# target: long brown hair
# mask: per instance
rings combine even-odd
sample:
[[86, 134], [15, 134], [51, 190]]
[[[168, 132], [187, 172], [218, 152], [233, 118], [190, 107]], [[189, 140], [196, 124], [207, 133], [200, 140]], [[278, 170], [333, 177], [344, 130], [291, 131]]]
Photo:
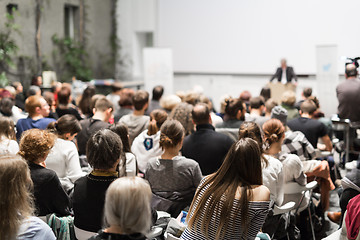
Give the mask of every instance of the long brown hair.
[[265, 149], [267, 150], [272, 144], [277, 142], [283, 137], [285, 133], [285, 129], [283, 125], [280, 120], [276, 119], [271, 119], [267, 121], [263, 124], [264, 140]]
[[[248, 202], [252, 200], [252, 185], [262, 185], [261, 152], [257, 142], [250, 138], [244, 138], [233, 144], [225, 158], [223, 163], [217, 172], [208, 176], [205, 180], [204, 184], [199, 187], [196, 193], [193, 201], [190, 207], [188, 218], [188, 225], [192, 228], [199, 229], [208, 237], [210, 223], [215, 211], [220, 213], [220, 223], [217, 229], [216, 235], [216, 239], [224, 239], [226, 233], [234, 219], [240, 212], [241, 218], [241, 224], [246, 234], [249, 223], [248, 214]], [[241, 194], [238, 205], [233, 205], [236, 194], [240, 189]], [[232, 210], [236, 206], [235, 214], [231, 214]]]
[[168, 115], [165, 110], [157, 109], [150, 113], [150, 121], [148, 129], [148, 135], [150, 136], [156, 134], [160, 129], [162, 125], [167, 119]]
[[15, 127], [13, 120], [7, 117], [0, 117], [0, 139], [3, 137], [8, 138], [6, 139], [16, 140]]
[[1, 191], [0, 198], [0, 240], [7, 239], [15, 239], [19, 228], [23, 220], [33, 214], [33, 202], [30, 190], [32, 186], [32, 183], [29, 170], [28, 165], [21, 157], [16, 155], [7, 154], [0, 156], [0, 187]]

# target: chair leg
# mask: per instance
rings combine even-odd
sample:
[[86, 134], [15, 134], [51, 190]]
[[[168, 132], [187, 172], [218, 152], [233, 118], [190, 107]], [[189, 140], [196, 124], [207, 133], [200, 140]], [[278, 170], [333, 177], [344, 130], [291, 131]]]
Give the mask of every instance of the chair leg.
[[313, 240], [317, 240], [315, 238], [315, 234], [312, 220], [312, 216], [310, 208], [310, 207], [309, 205], [307, 209], [308, 209], [309, 218], [311, 229]]

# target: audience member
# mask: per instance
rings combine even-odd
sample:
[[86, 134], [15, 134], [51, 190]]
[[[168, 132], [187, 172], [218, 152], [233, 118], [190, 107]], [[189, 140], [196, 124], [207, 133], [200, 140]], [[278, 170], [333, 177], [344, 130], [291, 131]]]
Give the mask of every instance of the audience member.
[[182, 147], [183, 139], [185, 135], [184, 129], [180, 122], [176, 120], [167, 120], [161, 127], [160, 145], [164, 151], [164, 152], [159, 159], [151, 159], [146, 170], [145, 178], [149, 181], [154, 196], [153, 203], [153, 207], [157, 210], [166, 211], [175, 217], [179, 214], [181, 210], [190, 205], [196, 189], [199, 184], [202, 177], [202, 174], [198, 163], [191, 159], [179, 156], [179, 152]]
[[0, 239], [43, 239], [54, 240], [56, 239], [50, 227], [42, 220], [34, 216], [33, 203], [32, 194], [28, 191], [32, 188], [32, 183], [28, 166], [26, 162], [18, 156], [9, 154], [0, 156], [0, 187], [1, 191], [0, 198]]
[[15, 105], [23, 111], [25, 110], [25, 97], [23, 91], [23, 87], [21, 83], [19, 82], [13, 82], [12, 85], [15, 89], [16, 90], [15, 101]]
[[267, 100], [271, 98], [271, 89], [268, 87], [266, 86], [262, 88], [260, 94], [260, 96], [264, 98], [264, 102], [265, 102], [269, 101]]
[[112, 92], [106, 96], [107, 99], [112, 102], [112, 103], [114, 107], [114, 111], [115, 113], [120, 109], [119, 102], [121, 94], [121, 90], [123, 89], [123, 85], [119, 82], [114, 82], [111, 86], [111, 88]]
[[149, 93], [143, 90], [138, 90], [133, 97], [132, 100], [134, 107], [134, 111], [131, 113], [124, 116], [120, 118], [119, 122], [125, 124], [128, 128], [129, 132], [130, 144], [131, 145], [134, 139], [143, 131], [148, 127], [150, 117], [144, 115], [149, 103]]
[[121, 107], [114, 113], [114, 122], [118, 122], [123, 116], [130, 114], [133, 112], [134, 108], [133, 104], [132, 99], [135, 93], [134, 90], [127, 88], [123, 88], [120, 94], [120, 99], [117, 104]]
[[96, 235], [89, 239], [92, 240], [102, 240], [129, 239], [146, 240], [145, 235], [149, 232], [151, 224], [151, 208], [150, 204], [152, 195], [150, 187], [148, 183], [142, 179], [137, 177], [127, 177], [118, 179], [111, 183], [106, 193], [104, 212], [105, 222], [107, 223], [108, 227], [101, 231]]
[[117, 166], [120, 160], [122, 152], [122, 143], [120, 137], [115, 133], [108, 129], [102, 129], [93, 134], [87, 143], [86, 150], [87, 159], [90, 165], [94, 170], [86, 176], [79, 178], [75, 183], [73, 197], [74, 225], [79, 228], [86, 231], [95, 232], [99, 231], [102, 227], [103, 212], [105, 197], [105, 193], [111, 183], [119, 177], [119, 173], [117, 171]]
[[30, 86], [27, 92], [27, 97], [34, 96], [34, 95], [41, 96], [41, 91], [40, 87], [33, 85], [31, 86]]
[[16, 136], [19, 141], [21, 136], [21, 135], [24, 131], [35, 128], [42, 129], [46, 129], [46, 128], [50, 122], [56, 121], [55, 119], [51, 118], [47, 118], [49, 114], [50, 110], [49, 111], [49, 106], [44, 98], [40, 96], [34, 95], [36, 96], [31, 96], [26, 99], [25, 104], [25, 108], [26, 110], [29, 114], [28, 118], [23, 119], [19, 119], [16, 125], [16, 131], [17, 129]]
[[122, 147], [123, 145], [122, 152], [123, 150], [122, 158], [119, 165], [119, 175], [120, 177], [127, 176], [136, 176], [138, 172], [138, 167], [137, 160], [135, 156], [131, 151], [130, 147], [128, 129], [126, 125], [120, 123], [116, 123], [111, 125], [110, 125], [109, 129], [117, 134], [120, 138], [122, 142]]
[[38, 75], [34, 75], [31, 80], [31, 85], [34, 86], [38, 86], [38, 87], [42, 86], [43, 83], [42, 76], [41, 74], [36, 74]]
[[[25, 118], [27, 117], [26, 115], [22, 113], [21, 108], [20, 110], [17, 106], [16, 108], [14, 100], [12, 97], [1, 97], [0, 104], [0, 116], [3, 116], [11, 118], [14, 123], [16, 124], [19, 119]], [[1, 95], [3, 96], [3, 93], [8, 91], [4, 90]]]
[[167, 119], [168, 115], [164, 110], [158, 109], [150, 112], [150, 122], [147, 130], [145, 130], [135, 138], [132, 144], [131, 149], [135, 155], [137, 159], [138, 165], [141, 172], [145, 173], [147, 165], [151, 160], [161, 156], [163, 152], [159, 144], [160, 140], [160, 129], [162, 125]]
[[55, 143], [56, 136], [53, 134], [44, 130], [36, 129], [30, 129], [24, 133], [20, 141], [20, 148], [19, 155], [23, 157], [28, 162], [30, 170], [31, 178], [34, 184], [34, 196], [37, 216], [43, 216], [54, 213], [59, 216], [70, 215], [70, 200], [62, 187], [59, 179], [54, 171], [46, 168], [44, 162], [48, 154]]
[[169, 117], [170, 119], [174, 119], [180, 122], [184, 128], [186, 136], [194, 132], [194, 125], [192, 119], [191, 112], [194, 106], [186, 102], [183, 102], [179, 104], [170, 112]]
[[71, 88], [63, 87], [62, 87], [57, 96], [58, 96], [58, 104], [56, 110], [58, 117], [68, 114], [75, 116], [77, 120], [82, 120], [82, 118], [79, 113], [75, 106], [71, 104], [72, 99], [71, 96]]
[[246, 111], [245, 107], [243, 103], [240, 99], [235, 99], [231, 98], [226, 100], [225, 114], [223, 123], [218, 124], [217, 123], [216, 128], [236, 128], [238, 129], [245, 119], [245, 111]]
[[301, 104], [301, 108], [300, 113], [301, 113], [301, 117], [291, 120], [287, 124], [291, 130], [296, 131], [301, 131], [313, 146], [314, 148], [318, 148], [318, 138], [321, 138], [325, 146], [318, 149], [322, 150], [331, 151], [332, 149], [332, 144], [330, 139], [327, 133], [327, 129], [325, 125], [317, 120], [312, 118], [313, 113], [317, 110], [316, 105], [311, 100], [306, 100]]
[[160, 103], [161, 98], [163, 94], [164, 90], [163, 86], [159, 85], [157, 86], [155, 86], [152, 91], [152, 99], [149, 104], [148, 108], [145, 113], [146, 115], [150, 115], [150, 113], [154, 110], [159, 109], [161, 108]]
[[182, 102], [181, 98], [176, 95], [169, 95], [162, 97], [160, 100], [160, 105], [169, 115], [173, 109], [179, 104]]
[[223, 121], [223, 120], [220, 116], [216, 115], [215, 110], [214, 110], [212, 101], [206, 96], [205, 95], [201, 95], [200, 97], [200, 101], [201, 103], [205, 103], [208, 107], [210, 112], [211, 122], [211, 123], [214, 127], [218, 124], [222, 123]]
[[296, 101], [296, 97], [294, 92], [292, 91], [288, 91], [284, 92], [281, 98], [281, 106], [287, 110], [288, 114], [287, 121], [289, 121], [293, 119], [301, 117], [300, 116], [299, 112], [294, 106], [294, 105]]
[[240, 100], [245, 104], [246, 108], [245, 111], [246, 109], [246, 113], [249, 113], [250, 111], [249, 106], [250, 108], [250, 102], [249, 102], [252, 96], [250, 92], [246, 90], [242, 92], [241, 93], [239, 97]]
[[246, 121], [253, 121], [260, 125], [261, 127], [263, 124], [267, 119], [264, 115], [265, 108], [265, 104], [262, 98], [263, 97], [254, 97], [250, 99], [250, 113], [248, 118], [245, 118]]
[[233, 144], [233, 140], [229, 137], [223, 134], [216, 132], [214, 127], [211, 124], [211, 119], [208, 106], [203, 103], [195, 105], [192, 111], [192, 115], [193, 121], [196, 127], [196, 131], [184, 139], [182, 151], [182, 155], [188, 158], [194, 159], [195, 161], [199, 163], [202, 173], [205, 175], [211, 174], [217, 171], [221, 165], [228, 151]]
[[47, 128], [49, 129], [57, 135], [57, 138], [53, 147], [47, 157], [45, 161], [47, 168], [55, 171], [65, 191], [69, 192], [73, 189], [75, 181], [86, 174], [82, 172], [80, 164], [78, 151], [76, 145], [72, 141], [75, 137], [81, 130], [81, 126], [78, 120], [72, 115], [64, 115], [55, 122], [50, 123]]
[[261, 159], [262, 154], [257, 143], [253, 140], [248, 138], [244, 138], [233, 144], [219, 170], [203, 179], [200, 184], [191, 205], [187, 219], [188, 225], [180, 239], [254, 239], [261, 228], [267, 215], [269, 208], [269, 190], [262, 183], [261, 169], [262, 164]]
[[15, 127], [14, 123], [10, 118], [6, 117], [0, 117], [0, 155], [8, 153], [9, 154], [17, 154], [19, 150], [19, 146], [17, 142], [16, 141]]
[[87, 118], [91, 117], [93, 114], [93, 109], [89, 106], [91, 106], [91, 99], [94, 94], [95, 96], [96, 90], [95, 92], [95, 87], [90, 85], [84, 90], [78, 105], [80, 109], [82, 114]]
[[113, 107], [110, 101], [104, 97], [95, 102], [94, 115], [90, 118], [82, 120], [80, 122], [82, 129], [78, 134], [77, 137], [77, 142], [79, 151], [79, 155], [86, 155], [86, 150], [85, 152], [87, 142], [90, 136], [96, 132], [101, 129], [107, 128], [109, 125], [109, 119], [110, 119], [112, 115]]
[[312, 96], [312, 88], [308, 87], [306, 88], [304, 88], [301, 94], [301, 98], [302, 98], [300, 101], [296, 102], [294, 106], [299, 110], [300, 110], [300, 107], [302, 103], [310, 97]]
[[56, 112], [56, 103], [54, 95], [52, 92], [46, 91], [43, 95], [44, 99], [45, 99], [49, 106], [49, 118], [51, 118], [58, 119], [59, 117], [57, 113]]

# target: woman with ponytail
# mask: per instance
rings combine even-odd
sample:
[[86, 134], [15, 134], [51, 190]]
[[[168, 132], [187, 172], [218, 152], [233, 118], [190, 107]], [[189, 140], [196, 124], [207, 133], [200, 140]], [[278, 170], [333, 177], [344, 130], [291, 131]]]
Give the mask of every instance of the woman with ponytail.
[[185, 131], [183, 127], [179, 121], [170, 119], [164, 122], [160, 129], [161, 133], [160, 138], [160, 145], [164, 153], [158, 158], [150, 160], [146, 171], [145, 178], [149, 181], [154, 197], [153, 206], [156, 210], [167, 211], [175, 218], [181, 210], [190, 205], [196, 189], [201, 181], [202, 174], [198, 163], [191, 159], [179, 156], [179, 152], [182, 147]]
[[51, 150], [45, 161], [46, 167], [51, 170], [55, 171], [65, 191], [69, 193], [73, 189], [75, 181], [86, 174], [81, 169], [78, 152], [76, 145], [72, 141], [77, 134], [77, 133], [81, 131], [81, 126], [79, 122], [74, 115], [67, 114], [62, 116], [55, 122], [50, 123], [47, 128], [51, 131], [57, 136], [54, 147]]
[[160, 129], [163, 123], [167, 120], [168, 114], [163, 110], [158, 109], [150, 112], [150, 121], [148, 129], [143, 131], [140, 135], [135, 138], [132, 144], [131, 149], [137, 159], [139, 170], [145, 173], [146, 167], [148, 162], [152, 159], [159, 157], [163, 152], [161, 148], [159, 143], [160, 139]]
[[261, 173], [262, 163], [261, 159], [262, 153], [257, 142], [250, 138], [244, 138], [233, 144], [219, 169], [214, 173], [207, 176], [202, 180], [193, 200], [186, 220], [188, 225], [180, 239], [188, 240], [206, 239], [254, 239], [262, 226], [269, 210], [269, 190], [263, 185], [263, 181]]

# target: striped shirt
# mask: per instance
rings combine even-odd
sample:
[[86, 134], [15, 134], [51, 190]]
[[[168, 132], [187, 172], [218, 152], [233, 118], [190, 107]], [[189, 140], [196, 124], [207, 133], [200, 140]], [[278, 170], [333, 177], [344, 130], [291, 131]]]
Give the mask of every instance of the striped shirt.
[[[269, 201], [258, 202], [252, 201], [249, 202], [248, 219], [249, 223], [246, 235], [245, 234], [244, 229], [241, 229], [241, 210], [236, 217], [236, 208], [240, 207], [240, 201], [234, 198], [233, 207], [230, 214], [230, 219], [234, 219], [234, 221], [229, 222], [229, 226], [227, 226], [227, 230], [223, 239], [228, 239], [226, 240], [235, 239], [254, 239], [262, 226], [269, 210]], [[197, 229], [187, 227], [181, 236], [181, 239], [187, 240], [194, 239], [199, 240], [216, 239], [216, 234], [218, 227], [220, 224], [220, 213], [215, 210], [211, 217], [208, 232], [208, 239], [204, 233]], [[199, 198], [201, 198], [206, 190], [208, 189], [209, 185], [200, 192], [199, 197], [195, 200], [194, 209], [196, 208], [199, 203]], [[201, 213], [200, 217], [200, 221], [209, 221], [206, 219], [204, 219], [204, 213]], [[222, 206], [224, 202], [220, 202], [219, 205]], [[201, 183], [199, 187], [201, 186], [205, 178], [204, 178]], [[193, 215], [193, 211], [190, 214], [191, 217]], [[208, 205], [209, 201], [205, 204]]]

